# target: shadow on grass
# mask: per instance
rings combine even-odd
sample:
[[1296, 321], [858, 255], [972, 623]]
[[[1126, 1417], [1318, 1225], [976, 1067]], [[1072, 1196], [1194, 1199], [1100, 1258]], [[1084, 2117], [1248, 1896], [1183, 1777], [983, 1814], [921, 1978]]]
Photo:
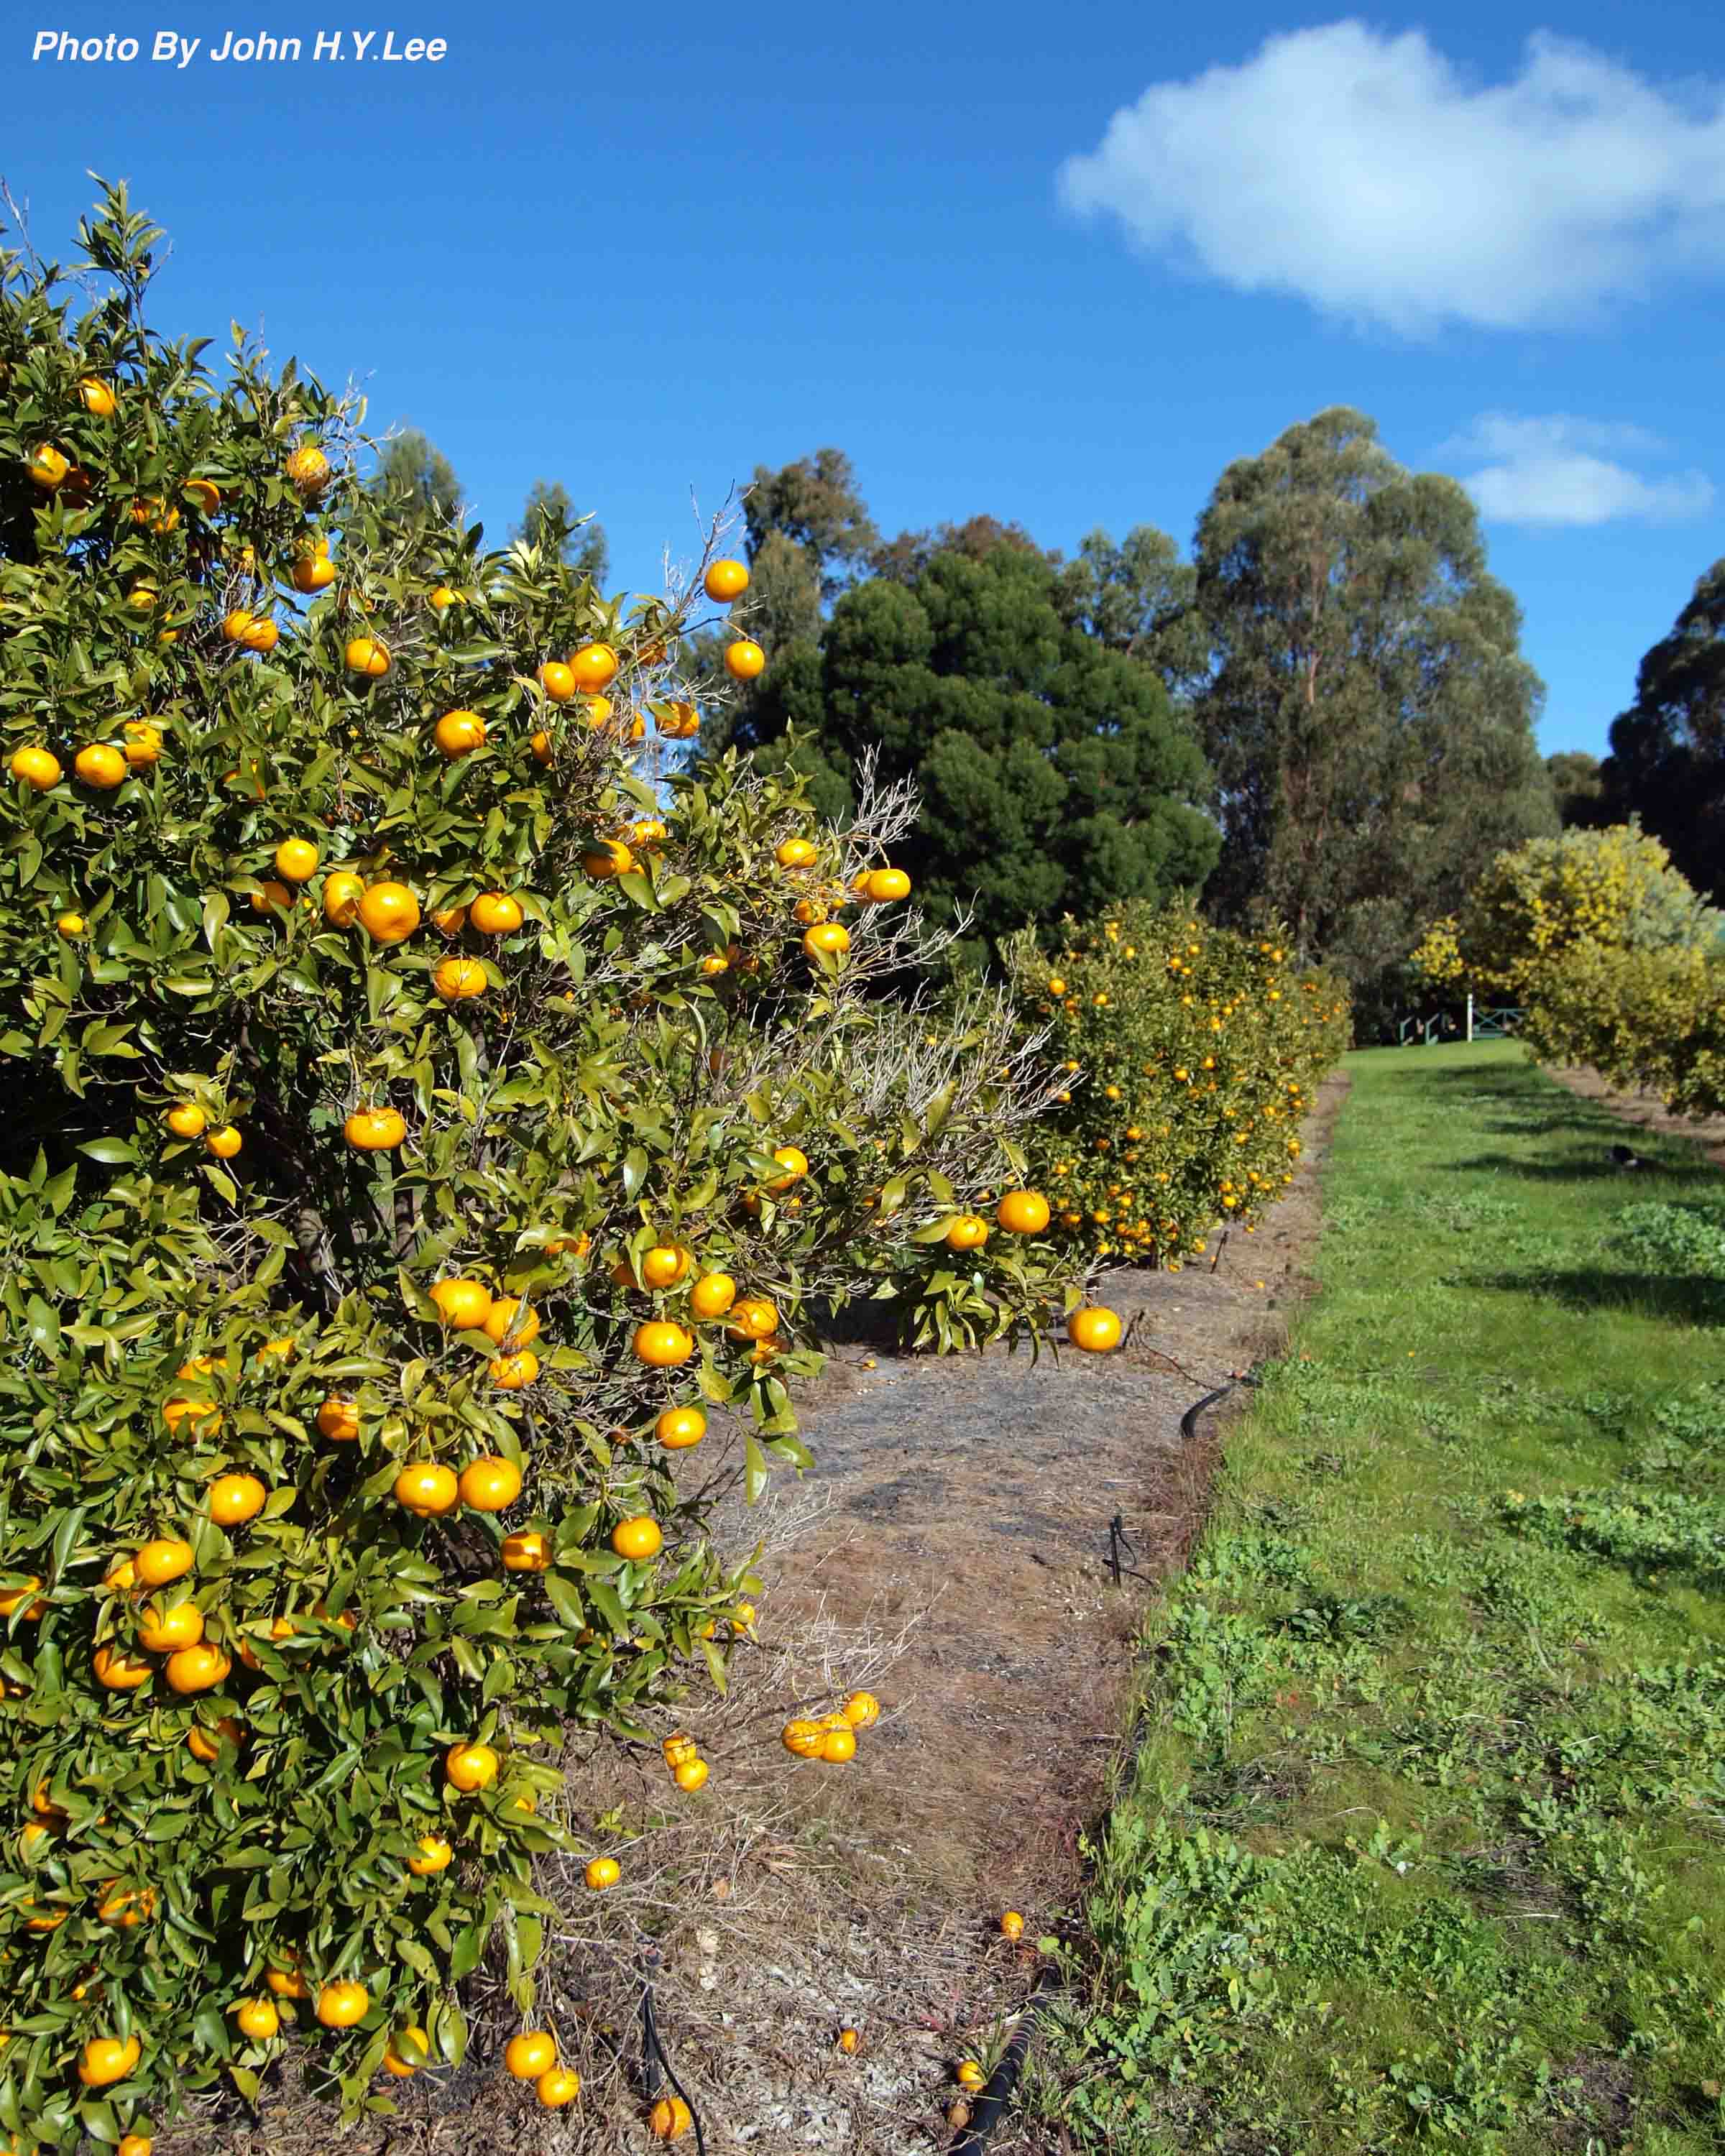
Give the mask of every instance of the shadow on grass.
[[1686, 1172], [1680, 1168], [1662, 1169], [1650, 1163], [1634, 1171], [1622, 1170], [1602, 1152], [1600, 1157], [1553, 1162], [1529, 1161], [1510, 1155], [1486, 1154], [1444, 1163], [1444, 1172], [1486, 1173], [1522, 1178], [1532, 1183], [1610, 1181], [1622, 1188], [1626, 1203], [1654, 1177], [1677, 1177]]
[[1543, 1271], [1469, 1274], [1469, 1285], [1481, 1289], [1548, 1298], [1574, 1310], [1611, 1310], [1638, 1312], [1651, 1318], [1697, 1326], [1725, 1327], [1725, 1281], [1696, 1275], [1651, 1275], [1593, 1267], [1563, 1272]]

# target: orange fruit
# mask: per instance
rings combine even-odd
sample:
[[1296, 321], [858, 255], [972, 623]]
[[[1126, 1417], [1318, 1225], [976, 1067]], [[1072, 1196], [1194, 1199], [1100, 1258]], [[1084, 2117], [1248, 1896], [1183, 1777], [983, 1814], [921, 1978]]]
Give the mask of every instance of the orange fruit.
[[274, 864], [279, 875], [290, 883], [298, 884], [305, 882], [316, 870], [319, 858], [318, 849], [312, 842], [298, 837], [285, 840], [277, 847], [274, 857]]
[[960, 2086], [972, 2091], [980, 2090], [986, 2083], [986, 2076], [979, 2062], [968, 2059], [961, 2062], [955, 2071], [955, 2077]]
[[326, 588], [335, 581], [336, 572], [334, 566], [325, 555], [305, 556], [296, 561], [290, 572], [290, 580], [295, 589], [303, 594], [312, 594]]
[[679, 1367], [690, 1360], [696, 1349], [692, 1336], [681, 1325], [657, 1320], [639, 1326], [633, 1335], [632, 1349], [637, 1359], [655, 1368]]
[[290, 909], [295, 902], [294, 893], [285, 883], [271, 879], [262, 882], [259, 890], [248, 895], [249, 906], [254, 912], [282, 911]]
[[149, 1920], [154, 1912], [157, 1897], [152, 1890], [120, 1888], [118, 1881], [112, 1879], [104, 1882], [105, 1890], [97, 1908], [98, 1919], [118, 1928], [131, 1929]]
[[530, 750], [536, 761], [543, 765], [548, 765], [553, 758], [553, 743], [552, 735], [542, 728], [535, 732], [530, 738]]
[[344, 664], [347, 671], [367, 679], [379, 679], [389, 670], [392, 661], [388, 648], [379, 639], [366, 636], [348, 639], [344, 648]]
[[808, 928], [802, 940], [802, 947], [805, 954], [812, 958], [822, 956], [842, 956], [850, 950], [850, 940], [849, 932], [841, 924], [830, 921], [818, 923]]
[[572, 654], [568, 664], [578, 687], [583, 690], [598, 691], [604, 690], [615, 676], [619, 670], [619, 662], [615, 654], [608, 645], [597, 642], [583, 647]]
[[249, 1473], [229, 1473], [217, 1477], [208, 1486], [208, 1509], [211, 1518], [218, 1525], [224, 1527], [242, 1524], [255, 1517], [263, 1508], [269, 1493], [261, 1480]]
[[798, 1717], [787, 1723], [782, 1733], [782, 1742], [785, 1748], [798, 1757], [811, 1758], [818, 1756], [827, 1733], [818, 1722]]
[[123, 730], [126, 737], [123, 752], [130, 766], [134, 768], [149, 767], [159, 761], [163, 739], [159, 730], [148, 721], [135, 720], [126, 722]]
[[[409, 2024], [402, 2029], [386, 2048], [380, 2062], [384, 2071], [394, 2078], [408, 2078], [419, 2070], [420, 2061], [429, 2053], [429, 2039], [424, 2030], [417, 2025]], [[421, 2060], [408, 2057], [404, 2054], [410, 2047], [416, 2047]]]
[[656, 1555], [663, 1545], [663, 1533], [656, 1521], [649, 1516], [639, 1516], [621, 1521], [614, 1529], [610, 1537], [611, 1546], [617, 1554], [627, 1559], [644, 1561]]
[[79, 2079], [85, 2087], [105, 2087], [125, 2079], [138, 2064], [141, 2055], [141, 2041], [135, 2034], [123, 2043], [114, 2038], [92, 2038], [85, 2043], [77, 2069]]
[[326, 454], [315, 444], [306, 444], [298, 448], [287, 458], [284, 469], [289, 481], [303, 498], [313, 498], [326, 486], [332, 475], [332, 468]]
[[193, 1554], [189, 1544], [177, 1538], [163, 1538], [146, 1542], [138, 1551], [132, 1563], [136, 1582], [150, 1589], [162, 1587], [187, 1574], [193, 1568]]
[[195, 1604], [187, 1601], [166, 1608], [156, 1602], [148, 1605], [139, 1621], [137, 1635], [139, 1645], [149, 1652], [165, 1653], [199, 1643], [203, 1635], [203, 1616]]
[[1015, 1940], [1022, 1937], [1024, 1928], [1024, 1918], [1021, 1913], [1014, 1909], [1004, 1912], [1000, 1919], [1000, 1929], [1004, 1936], [1009, 1939]]
[[688, 1272], [691, 1261], [689, 1252], [676, 1245], [656, 1245], [644, 1253], [640, 1261], [640, 1276], [648, 1286], [661, 1288], [674, 1285]]
[[854, 1730], [848, 1728], [834, 1728], [823, 1731], [819, 1757], [829, 1763], [842, 1763], [853, 1759], [856, 1750], [856, 1742]]
[[541, 2104], [548, 2108], [560, 2107], [573, 2101], [579, 2092], [581, 2087], [580, 2076], [576, 2071], [555, 2066], [539, 2076], [535, 2083], [536, 2095]]
[[775, 1148], [773, 1158], [786, 1171], [783, 1176], [769, 1181], [765, 1187], [775, 1194], [789, 1188], [793, 1183], [807, 1174], [809, 1165], [806, 1155], [793, 1145]]
[[715, 978], [727, 972], [731, 967], [727, 957], [716, 953], [709, 953], [701, 961], [701, 969], [703, 974], [709, 978]]
[[502, 1561], [506, 1568], [513, 1571], [541, 1571], [547, 1568], [551, 1561], [551, 1552], [546, 1535], [539, 1531], [520, 1531], [504, 1537], [501, 1548]]
[[431, 973], [432, 986], [438, 998], [448, 1004], [482, 995], [489, 985], [484, 968], [477, 960], [450, 956], [440, 961]]
[[487, 737], [485, 721], [478, 713], [463, 708], [445, 712], [434, 727], [434, 740], [440, 753], [448, 759], [454, 760], [467, 756], [484, 745]]
[[556, 2041], [547, 2031], [523, 2031], [511, 2039], [506, 2047], [504, 2061], [507, 2072], [519, 2079], [534, 2081], [557, 2064], [558, 2054]]
[[721, 1316], [729, 1310], [736, 1298], [736, 1283], [731, 1276], [721, 1271], [703, 1275], [695, 1282], [690, 1291], [690, 1303], [692, 1312], [698, 1317], [709, 1319]]
[[343, 1127], [346, 1141], [355, 1150], [367, 1151], [393, 1150], [401, 1146], [407, 1137], [404, 1119], [394, 1110], [375, 1106], [354, 1111], [346, 1120]]
[[501, 1763], [496, 1751], [484, 1743], [457, 1743], [449, 1748], [444, 1758], [446, 1779], [455, 1789], [472, 1794], [491, 1785], [495, 1781]]
[[358, 919], [374, 941], [391, 946], [404, 940], [419, 927], [421, 917], [419, 905], [410, 888], [398, 881], [385, 880], [366, 888], [357, 903]]
[[695, 1739], [685, 1732], [678, 1732], [662, 1740], [661, 1749], [667, 1765], [674, 1770], [677, 1766], [698, 1757], [698, 1748]]
[[321, 1404], [316, 1418], [317, 1428], [325, 1437], [333, 1441], [345, 1442], [356, 1440], [359, 1433], [359, 1417], [357, 1404], [350, 1399], [331, 1395]]
[[997, 1219], [1001, 1228], [1015, 1234], [1038, 1234], [1048, 1225], [1050, 1209], [1046, 1199], [1038, 1193], [1015, 1189], [1004, 1194], [997, 1209]]
[[342, 928], [351, 927], [359, 917], [359, 906], [367, 889], [362, 878], [351, 871], [336, 870], [326, 876], [322, 889], [322, 909], [326, 920], [333, 926]]
[[558, 703], [567, 702], [576, 695], [578, 685], [572, 666], [563, 662], [550, 661], [541, 666], [538, 672], [540, 685], [547, 697]]
[[496, 1297], [483, 1322], [483, 1330], [494, 1343], [517, 1348], [527, 1346], [540, 1336], [541, 1326], [538, 1313], [514, 1296]]
[[697, 1758], [680, 1762], [674, 1768], [674, 1775], [679, 1788], [686, 1793], [694, 1793], [704, 1786], [709, 1777], [710, 1769], [707, 1762]]
[[129, 2132], [121, 2138], [116, 2147], [116, 2156], [152, 2156], [153, 2141], [150, 2136]]
[[30, 478], [38, 485], [50, 490], [59, 485], [70, 469], [69, 459], [57, 448], [51, 444], [40, 444], [33, 450], [28, 460], [28, 468]]
[[1117, 1345], [1122, 1336], [1122, 1321], [1117, 1312], [1105, 1307], [1095, 1306], [1073, 1311], [1067, 1322], [1068, 1337], [1075, 1347], [1091, 1352], [1106, 1352]]
[[649, 2129], [656, 2139], [667, 2142], [680, 2138], [690, 2130], [693, 2123], [689, 2107], [681, 2097], [660, 2098], [654, 2105], [649, 2117]]
[[370, 2001], [367, 1989], [360, 1982], [347, 1980], [326, 1985], [318, 1993], [315, 2010], [317, 2020], [327, 2028], [346, 2028], [356, 2025], [368, 2010]]
[[105, 1645], [95, 1650], [91, 1665], [98, 1681], [106, 1689], [116, 1691], [134, 1690], [148, 1682], [154, 1673], [153, 1666], [115, 1646]]
[[119, 786], [126, 777], [129, 767], [123, 752], [110, 744], [90, 744], [79, 752], [74, 759], [74, 770], [85, 784], [100, 790], [110, 790]]
[[398, 1503], [422, 1517], [445, 1516], [454, 1510], [459, 1502], [459, 1488], [457, 1476], [450, 1468], [435, 1462], [417, 1462], [403, 1468], [393, 1481], [393, 1493]]
[[305, 1999], [311, 1997], [310, 1988], [298, 1965], [298, 1956], [292, 1956], [290, 1967], [285, 1969], [273, 1968], [266, 1969], [264, 1979], [266, 1985], [276, 1996], [296, 1999]]
[[77, 393], [85, 409], [94, 416], [105, 418], [112, 415], [116, 408], [116, 398], [114, 391], [109, 384], [95, 377], [84, 377], [77, 383]]
[[254, 2041], [267, 2041], [279, 2034], [280, 2025], [280, 2013], [272, 1999], [255, 1997], [238, 2002], [228, 2010], [234, 2015], [236, 2024], [241, 2033]]
[[484, 1456], [470, 1463], [461, 1472], [458, 1485], [460, 1501], [473, 1510], [491, 1513], [505, 1509], [519, 1496], [523, 1482], [521, 1471], [513, 1461], [501, 1456]]
[[232, 1158], [241, 1151], [243, 1144], [242, 1133], [231, 1123], [208, 1133], [205, 1139], [207, 1149], [218, 1158], [225, 1159]]
[[238, 1748], [244, 1740], [244, 1728], [234, 1717], [223, 1717], [216, 1723], [213, 1733], [202, 1724], [194, 1724], [187, 1735], [187, 1747], [201, 1763], [212, 1763], [219, 1757], [221, 1739], [230, 1742]]
[[50, 752], [39, 745], [29, 745], [18, 750], [11, 758], [8, 768], [13, 778], [27, 784], [37, 791], [47, 791], [59, 782], [63, 767]]
[[420, 1836], [416, 1844], [416, 1854], [407, 1859], [407, 1869], [415, 1876], [431, 1876], [446, 1869], [453, 1861], [454, 1848], [447, 1840], [434, 1835]]
[[604, 880], [631, 870], [634, 866], [634, 857], [629, 847], [619, 839], [606, 839], [582, 855], [582, 865], [586, 873], [595, 880]]
[[[23, 1587], [0, 1594], [0, 1618], [9, 1617], [28, 1597], [36, 1594], [44, 1584], [39, 1576], [29, 1575]], [[44, 1614], [48, 1606], [45, 1601], [39, 1599], [25, 1614], [32, 1620], [38, 1620]]]
[[655, 1425], [655, 1434], [659, 1442], [668, 1450], [686, 1449], [699, 1443], [706, 1433], [706, 1421], [704, 1413], [699, 1409], [686, 1407], [666, 1409], [659, 1415]]
[[56, 922], [57, 933], [68, 939], [74, 938], [85, 932], [86, 923], [83, 916], [69, 913], [59, 916]]
[[840, 1711], [845, 1720], [855, 1728], [871, 1727], [878, 1719], [880, 1711], [879, 1701], [867, 1691], [860, 1690], [851, 1692], [843, 1703]]
[[596, 730], [603, 728], [613, 716], [614, 706], [610, 699], [602, 695], [593, 695], [583, 697], [583, 709], [588, 727]]
[[837, 2039], [837, 2048], [847, 2055], [855, 2055], [860, 2047], [860, 2039], [859, 2031], [854, 2028], [848, 2027], [841, 2030]]
[[957, 1217], [947, 1224], [944, 1238], [947, 1246], [956, 1251], [966, 1251], [981, 1247], [986, 1243], [989, 1232], [986, 1221], [974, 1214], [963, 1214]]
[[608, 1856], [595, 1858], [588, 1864], [583, 1873], [584, 1882], [590, 1891], [603, 1892], [617, 1883], [620, 1877], [620, 1866], [616, 1859]]
[[887, 867], [873, 871], [867, 876], [864, 895], [871, 902], [879, 904], [900, 900], [908, 896], [911, 889], [911, 880], [907, 874], [900, 869]]
[[213, 1688], [224, 1681], [231, 1671], [230, 1659], [221, 1650], [206, 1643], [182, 1648], [169, 1656], [163, 1671], [171, 1689], [183, 1695]]
[[474, 928], [486, 935], [504, 935], [521, 928], [525, 916], [517, 900], [506, 893], [493, 891], [481, 894], [473, 901], [468, 912]]
[[436, 1281], [429, 1291], [429, 1298], [438, 1308], [442, 1322], [449, 1328], [457, 1330], [477, 1330], [484, 1327], [494, 1306], [490, 1291], [483, 1282], [464, 1277], [449, 1277]]
[[764, 1298], [746, 1298], [734, 1304], [729, 1314], [730, 1322], [726, 1328], [729, 1337], [737, 1341], [761, 1341], [769, 1338], [777, 1332], [780, 1314], [773, 1302]]
[[540, 1368], [538, 1358], [531, 1351], [524, 1349], [515, 1353], [501, 1354], [493, 1359], [490, 1367], [490, 1381], [501, 1389], [512, 1391], [524, 1389], [536, 1380]]
[[776, 849], [775, 858], [780, 866], [791, 870], [801, 869], [814, 865], [819, 858], [818, 848], [808, 839], [795, 837], [783, 842]]
[[724, 655], [726, 667], [734, 679], [744, 681], [757, 679], [765, 669], [766, 655], [758, 644], [750, 639], [742, 639], [728, 646]]
[[714, 560], [706, 570], [703, 581], [703, 588], [709, 598], [719, 603], [729, 603], [747, 588], [749, 582], [749, 571], [744, 563], [732, 557]]
[[457, 602], [459, 595], [447, 584], [439, 584], [433, 588], [428, 595], [427, 603], [436, 611], [441, 613]]

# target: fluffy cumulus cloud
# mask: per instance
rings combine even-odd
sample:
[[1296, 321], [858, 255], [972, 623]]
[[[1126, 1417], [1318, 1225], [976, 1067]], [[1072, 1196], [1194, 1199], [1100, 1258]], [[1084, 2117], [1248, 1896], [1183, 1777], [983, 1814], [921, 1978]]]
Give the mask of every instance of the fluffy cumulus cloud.
[[1500, 85], [1468, 82], [1417, 30], [1394, 36], [1350, 20], [1271, 38], [1243, 65], [1213, 67], [1191, 80], [1157, 84], [1113, 116], [1098, 147], [1060, 167], [1058, 191], [1072, 211], [1112, 215], [1145, 250], [1168, 253], [1242, 291], [1292, 294], [1337, 316], [1418, 337], [1454, 322], [1507, 330], [1584, 326], [1604, 319], [1606, 309], [1646, 297], [1666, 274], [1715, 275], [1725, 264], [1725, 87], [1692, 81], [1661, 89], [1586, 46], [1543, 31], [1529, 37], [1515, 79]]
[[1472, 469], [1459, 475], [1486, 521], [1537, 527], [1591, 526], [1624, 518], [1668, 522], [1705, 513], [1713, 503], [1714, 490], [1707, 476], [1695, 470], [1664, 477], [1647, 477], [1623, 460], [1630, 457], [1642, 463], [1659, 459], [1666, 447], [1658, 438], [1632, 424], [1596, 422], [1565, 415], [1523, 418], [1492, 412], [1440, 447], [1438, 457]]

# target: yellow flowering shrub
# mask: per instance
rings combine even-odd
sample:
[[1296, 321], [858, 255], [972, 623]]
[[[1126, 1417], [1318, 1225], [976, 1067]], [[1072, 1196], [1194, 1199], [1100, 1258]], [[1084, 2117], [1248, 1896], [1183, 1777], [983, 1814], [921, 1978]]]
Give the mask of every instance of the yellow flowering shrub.
[[1594, 942], [1574, 947], [1530, 976], [1522, 1035], [1543, 1061], [1588, 1065], [1618, 1086], [1655, 1088], [1669, 1108], [1695, 1116], [1725, 1114], [1725, 962], [1694, 946], [1651, 952], [1613, 948]]
[[1671, 865], [1666, 849], [1633, 823], [1597, 830], [1571, 829], [1553, 839], [1536, 839], [1499, 855], [1472, 887], [1461, 911], [1432, 924], [1411, 960], [1433, 984], [1453, 984], [1520, 1000], [1532, 973], [1581, 944], [1644, 952], [1702, 946], [1717, 932], [1721, 921]]

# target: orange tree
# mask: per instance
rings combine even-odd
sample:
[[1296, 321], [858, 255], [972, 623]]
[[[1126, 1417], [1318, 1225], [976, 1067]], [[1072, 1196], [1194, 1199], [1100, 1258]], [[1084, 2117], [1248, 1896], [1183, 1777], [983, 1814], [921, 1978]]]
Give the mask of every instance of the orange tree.
[[648, 783], [641, 751], [699, 722], [677, 685], [678, 637], [707, 599], [735, 596], [734, 564], [661, 598], [609, 602], [546, 548], [485, 555], [479, 536], [368, 497], [353, 473], [362, 409], [238, 341], [223, 379], [145, 325], [152, 232], [111, 189], [80, 239], [105, 288], [76, 316], [56, 273], [25, 252], [0, 256], [0, 973], [12, 1106], [0, 1142], [0, 1292], [15, 1350], [0, 1378], [0, 1708], [8, 1728], [0, 1761], [0, 2135], [61, 2147], [121, 2135], [223, 2079], [249, 2097], [290, 2041], [358, 2107], [374, 2075], [462, 2055], [458, 1983], [490, 1950], [525, 2011], [542, 1929], [532, 1858], [582, 1839], [558, 1808], [555, 1750], [570, 1718], [645, 1742], [653, 1709], [696, 1672], [722, 1685], [742, 1567], [719, 1562], [678, 1461], [703, 1440], [757, 1496], [773, 1460], [801, 1465], [790, 1387], [813, 1368], [811, 1305], [885, 1294], [941, 1340], [1008, 1334], [1078, 1300], [1076, 1274], [1019, 1204], [984, 1281], [953, 1280], [927, 1232], [973, 1193], [1023, 1180], [1022, 1135], [1043, 1098], [1004, 1000], [981, 996], [931, 1047], [923, 1005], [870, 992], [929, 949], [886, 850], [913, 812], [906, 797], [869, 792], [845, 834], [818, 827], [798, 786], [740, 768]]
[[1024, 937], [1008, 953], [1026, 1024], [1052, 1030], [1066, 1077], [1031, 1149], [1031, 1175], [1049, 1192], [1057, 1225], [1088, 1245], [1097, 1257], [1116, 1255], [1178, 1267], [1188, 1254], [1201, 1254], [1217, 1219], [1245, 1228], [1286, 1188], [1301, 1147], [1296, 1131], [1317, 1084], [1350, 1043], [1347, 988], [1326, 973], [1291, 969], [1286, 940], [1214, 928], [1184, 906], [1132, 902], [1086, 926], [1067, 920], [1057, 955], [1050, 959]]

